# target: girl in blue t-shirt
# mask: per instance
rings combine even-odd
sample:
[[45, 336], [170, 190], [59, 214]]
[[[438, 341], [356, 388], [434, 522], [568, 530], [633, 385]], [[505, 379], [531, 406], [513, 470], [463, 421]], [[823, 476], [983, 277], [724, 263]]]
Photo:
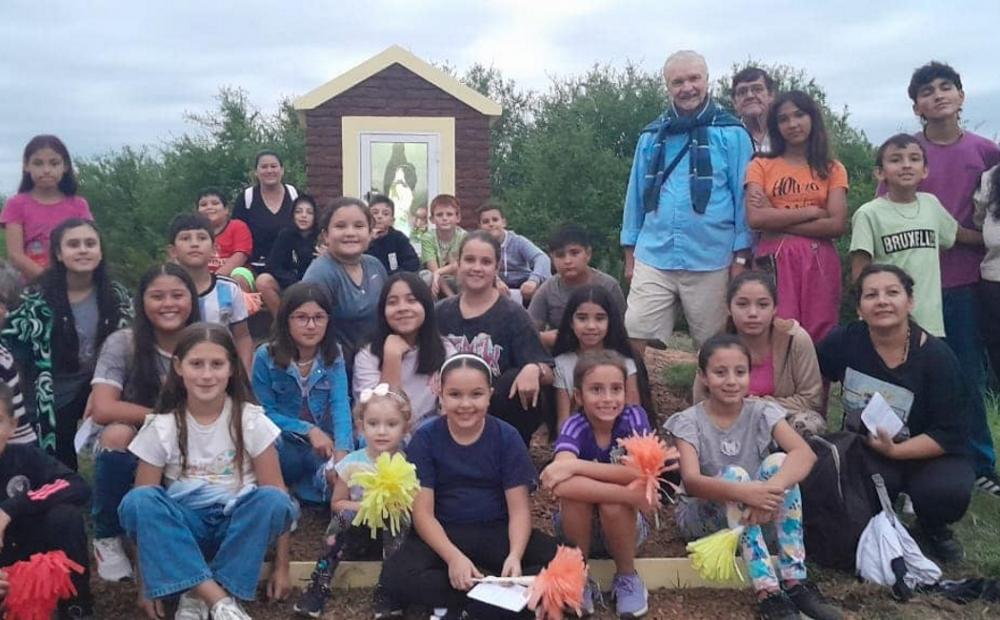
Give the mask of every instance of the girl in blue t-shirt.
[[[567, 302], [552, 351], [555, 361], [555, 376], [553, 385], [556, 389], [557, 430], [561, 428], [573, 410], [575, 389], [573, 377], [578, 356], [584, 352], [605, 349], [617, 352], [623, 356], [626, 368], [625, 403], [629, 405], [641, 405], [636, 363], [633, 359], [622, 317], [611, 295], [603, 288], [593, 285], [587, 285], [574, 290]], [[576, 408], [581, 405], [577, 399]]]
[[[648, 528], [639, 510], [650, 510], [643, 488], [628, 486], [638, 478], [637, 471], [617, 463], [622, 454], [618, 439], [652, 432], [642, 407], [626, 404], [628, 375], [625, 358], [616, 352], [598, 348], [581, 354], [574, 371], [575, 398], [583, 411], [570, 417], [563, 426], [554, 447], [555, 459], [542, 473], [541, 480], [560, 499], [560, 512], [556, 516], [556, 525], [567, 541], [579, 547], [585, 556], [593, 549], [609, 553], [615, 562], [616, 572], [612, 585], [618, 616], [623, 617], [638, 617], [647, 612], [647, 591], [634, 566], [636, 546], [647, 536]], [[593, 611], [594, 584], [588, 583], [583, 599], [583, 608], [588, 614]]]
[[445, 607], [457, 618], [465, 608], [473, 617], [479, 617], [465, 594], [482, 575], [479, 568], [507, 577], [536, 573], [555, 555], [555, 539], [531, 528], [529, 491], [535, 480], [535, 470], [523, 441], [514, 427], [487, 413], [492, 391], [492, 373], [486, 361], [473, 354], [457, 354], [445, 362], [440, 371], [442, 415], [416, 430], [407, 448], [407, 456], [416, 466], [421, 486], [413, 507], [413, 530], [391, 562], [384, 565], [382, 579], [385, 591], [401, 605], [418, 604], [431, 607]]

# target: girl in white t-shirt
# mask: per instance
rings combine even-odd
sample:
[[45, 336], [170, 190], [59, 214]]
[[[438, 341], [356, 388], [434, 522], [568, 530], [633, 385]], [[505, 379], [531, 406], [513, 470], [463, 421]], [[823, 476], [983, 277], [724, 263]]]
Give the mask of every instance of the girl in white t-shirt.
[[560, 324], [552, 351], [555, 361], [555, 376], [553, 384], [556, 390], [557, 431], [572, 413], [574, 402], [574, 371], [579, 354], [589, 351], [604, 349], [616, 351], [624, 357], [626, 366], [625, 405], [642, 405], [636, 365], [621, 315], [611, 295], [603, 288], [593, 285], [585, 285], [573, 291], [569, 298]]
[[[228, 329], [215, 324], [197, 323], [183, 330], [175, 347], [172, 365], [157, 406], [128, 448], [139, 458], [135, 487], [123, 500], [119, 511], [123, 528], [138, 545], [145, 609], [150, 617], [162, 617], [158, 599], [182, 593], [177, 617], [197, 617], [232, 620], [250, 619], [233, 598], [253, 600], [266, 549], [288, 530], [296, 511], [284, 487], [274, 442], [280, 432], [259, 406], [252, 404], [247, 378]], [[276, 569], [268, 588], [271, 597], [287, 595], [288, 576], [287, 540], [279, 546]]]

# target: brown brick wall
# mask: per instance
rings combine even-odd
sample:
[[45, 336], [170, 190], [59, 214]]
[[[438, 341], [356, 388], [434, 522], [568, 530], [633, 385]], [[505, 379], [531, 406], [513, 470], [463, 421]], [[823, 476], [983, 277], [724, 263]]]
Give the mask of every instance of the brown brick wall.
[[489, 118], [398, 64], [394, 64], [316, 108], [306, 112], [306, 137], [307, 179], [309, 190], [322, 201], [341, 196], [343, 187], [342, 166], [342, 130], [341, 120], [343, 116], [442, 116], [455, 118], [455, 162], [456, 194], [463, 207], [463, 227], [475, 227], [474, 210], [490, 196], [489, 160], [490, 140]]

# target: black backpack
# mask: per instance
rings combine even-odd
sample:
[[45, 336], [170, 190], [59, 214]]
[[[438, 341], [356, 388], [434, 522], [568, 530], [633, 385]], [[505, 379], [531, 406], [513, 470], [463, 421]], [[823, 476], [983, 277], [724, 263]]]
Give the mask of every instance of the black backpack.
[[869, 521], [880, 509], [871, 485], [872, 457], [861, 436], [852, 432], [843, 431], [809, 438], [808, 442], [817, 456], [817, 460], [809, 475], [800, 483], [803, 505], [803, 519], [804, 537], [807, 559], [821, 566], [854, 572], [858, 541]]

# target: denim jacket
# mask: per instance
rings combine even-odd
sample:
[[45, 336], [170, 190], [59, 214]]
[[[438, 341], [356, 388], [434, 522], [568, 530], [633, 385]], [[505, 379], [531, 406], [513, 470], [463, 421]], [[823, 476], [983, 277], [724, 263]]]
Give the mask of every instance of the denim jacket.
[[285, 370], [277, 365], [269, 353], [267, 343], [257, 348], [253, 362], [252, 381], [254, 393], [267, 415], [282, 431], [305, 435], [316, 425], [333, 438], [336, 451], [352, 451], [355, 446], [349, 402], [349, 391], [344, 361], [342, 354], [327, 368], [321, 356], [317, 356], [306, 384], [308, 407], [315, 423], [304, 420], [300, 417], [303, 396], [297, 377], [298, 369], [293, 362]]

